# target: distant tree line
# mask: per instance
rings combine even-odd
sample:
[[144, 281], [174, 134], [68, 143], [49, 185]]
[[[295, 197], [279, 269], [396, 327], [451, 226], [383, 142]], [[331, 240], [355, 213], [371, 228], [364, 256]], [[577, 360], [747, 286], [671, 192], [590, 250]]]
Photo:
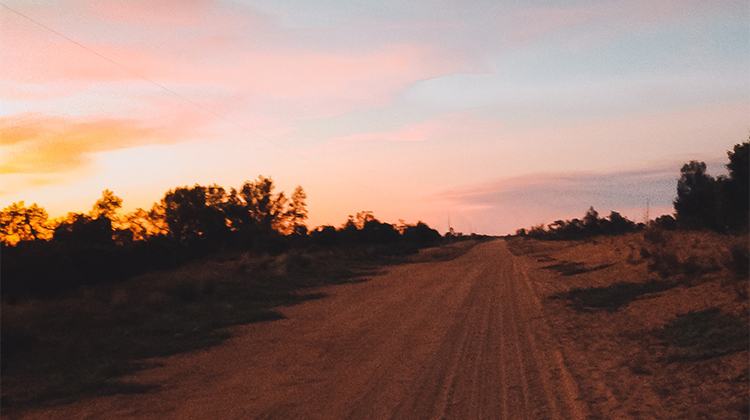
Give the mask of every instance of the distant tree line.
[[15, 203], [0, 211], [0, 230], [2, 278], [2, 298], [11, 301], [24, 296], [55, 296], [82, 286], [118, 281], [149, 270], [173, 267], [215, 252], [237, 250], [277, 255], [291, 248], [313, 249], [338, 247], [349, 251], [368, 247], [369, 252], [384, 255], [408, 254], [422, 247], [437, 245], [441, 239], [440, 234], [423, 223], [394, 225], [377, 220], [371, 212], [363, 212], [351, 217], [342, 227], [324, 226], [308, 231], [307, 222], [306, 193], [298, 186], [288, 198], [284, 192], [275, 193], [273, 179], [260, 176], [257, 180], [244, 183], [241, 188], [227, 190], [219, 185], [182, 187], [167, 191], [162, 199], [148, 210], [139, 208], [121, 217], [116, 214], [123, 201], [107, 189], [88, 213], [71, 213], [59, 219], [50, 220], [46, 211], [34, 204], [27, 208], [23, 202]]
[[[750, 140], [736, 145], [727, 153], [729, 161], [726, 165], [729, 175], [714, 178], [707, 174], [705, 162], [691, 161], [682, 166], [677, 186], [677, 196], [674, 202], [674, 215], [663, 215], [650, 222], [651, 226], [667, 230], [681, 229], [686, 230], [712, 230], [720, 232], [747, 232], [750, 219]], [[646, 226], [642, 223], [636, 224], [614, 211], [606, 218], [601, 219], [592, 206], [587, 212], [583, 219], [558, 220], [546, 226], [542, 224], [528, 229], [518, 229], [515, 235], [543, 239], [570, 240], [581, 239], [601, 235], [614, 235], [638, 231]]]
[[598, 212], [591, 206], [582, 219], [562, 220], [558, 220], [546, 226], [542, 225], [538, 225], [533, 227], [528, 230], [522, 228], [516, 231], [516, 236], [529, 237], [538, 239], [561, 240], [577, 240], [602, 235], [617, 235], [636, 231], [642, 228], [643, 224], [637, 224], [618, 213], [613, 210], [607, 218], [600, 218]]

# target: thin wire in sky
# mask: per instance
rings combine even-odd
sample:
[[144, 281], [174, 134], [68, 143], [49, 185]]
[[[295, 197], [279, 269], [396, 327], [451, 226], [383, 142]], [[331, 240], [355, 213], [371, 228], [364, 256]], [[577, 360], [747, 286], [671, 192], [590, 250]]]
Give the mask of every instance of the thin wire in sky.
[[200, 109], [272, 145], [300, 159], [304, 160], [329, 172], [360, 186], [377, 192], [383, 194], [380, 190], [371, 186], [364, 185], [337, 171], [327, 167], [313, 160], [271, 140], [253, 131], [239, 123], [212, 110], [191, 99], [186, 97], [175, 91], [165, 86], [94, 50], [26, 15], [10, 7], [3, 3], [0, 3], [6, 9], [72, 43], [94, 55], [154, 85], [176, 97], [187, 102]]

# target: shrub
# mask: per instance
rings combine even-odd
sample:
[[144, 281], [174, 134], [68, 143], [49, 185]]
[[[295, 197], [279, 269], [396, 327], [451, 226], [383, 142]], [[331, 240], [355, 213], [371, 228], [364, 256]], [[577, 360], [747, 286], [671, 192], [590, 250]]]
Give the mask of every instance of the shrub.
[[665, 342], [669, 346], [670, 356], [673, 360], [688, 359], [706, 359], [748, 349], [748, 329], [745, 323], [733, 315], [721, 312], [719, 308], [711, 308], [700, 312], [693, 312], [677, 315], [677, 318], [665, 325], [662, 330]]

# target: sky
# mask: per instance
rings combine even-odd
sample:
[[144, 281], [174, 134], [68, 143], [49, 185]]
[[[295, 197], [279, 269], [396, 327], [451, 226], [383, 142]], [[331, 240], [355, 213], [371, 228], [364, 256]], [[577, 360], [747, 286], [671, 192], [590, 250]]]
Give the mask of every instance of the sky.
[[246, 181], [269, 175], [287, 195], [299, 184], [308, 193], [309, 227], [344, 224], [347, 216], [366, 209], [385, 222], [422, 220], [443, 233], [450, 227], [465, 233], [506, 234], [519, 228], [581, 216], [593, 205], [603, 216], [614, 210], [636, 221], [671, 212], [681, 165], [690, 160], [706, 161], [713, 176], [725, 173], [726, 151], [750, 136], [750, 7], [746, 1], [642, 0], [588, 1], [398, 1], [96, 0], [0, 0], [0, 207], [19, 201], [44, 207], [52, 217], [88, 210], [107, 188], [123, 199], [123, 212], [152, 207], [169, 189], [197, 184], [239, 187]]

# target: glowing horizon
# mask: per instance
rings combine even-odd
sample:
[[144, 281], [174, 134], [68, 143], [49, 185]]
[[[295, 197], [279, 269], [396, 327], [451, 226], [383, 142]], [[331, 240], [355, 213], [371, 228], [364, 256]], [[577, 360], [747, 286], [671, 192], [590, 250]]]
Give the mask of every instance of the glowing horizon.
[[559, 219], [579, 217], [592, 205], [604, 216], [613, 210], [639, 222], [648, 199], [652, 216], [671, 211], [680, 164], [692, 159], [709, 162], [713, 176], [721, 173], [727, 151], [750, 134], [750, 47], [749, 10], [745, 2], [651, 1], [569, 2], [563, 7], [550, 2], [409, 3], [307, 2], [281, 4], [268, 0], [129, 1], [2, 1], [0, 56], [0, 148], [0, 207], [19, 201], [38, 204], [55, 217], [71, 211], [87, 211], [106, 188], [123, 199], [123, 211], [149, 207], [173, 187], [197, 184], [236, 187], [261, 175], [273, 177], [278, 189], [289, 193], [299, 184], [308, 192], [309, 226], [343, 224], [349, 214], [371, 209], [381, 221], [423, 221], [444, 232], [449, 218], [458, 231], [499, 234]]

